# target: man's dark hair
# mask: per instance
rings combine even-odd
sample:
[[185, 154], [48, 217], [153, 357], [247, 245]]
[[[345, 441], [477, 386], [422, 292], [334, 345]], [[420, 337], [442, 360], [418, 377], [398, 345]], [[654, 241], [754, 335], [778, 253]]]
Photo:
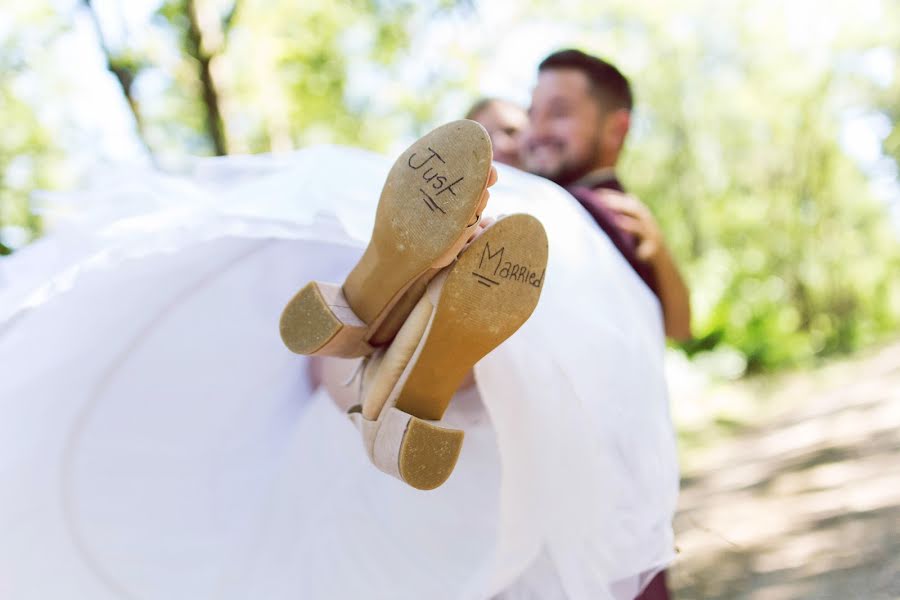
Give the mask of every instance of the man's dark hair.
[[566, 49], [553, 53], [544, 59], [537, 68], [539, 72], [557, 69], [572, 69], [580, 71], [587, 77], [592, 91], [601, 104], [601, 109], [605, 111], [623, 109], [631, 110], [633, 106], [633, 97], [630, 85], [627, 79], [614, 65], [576, 49]]

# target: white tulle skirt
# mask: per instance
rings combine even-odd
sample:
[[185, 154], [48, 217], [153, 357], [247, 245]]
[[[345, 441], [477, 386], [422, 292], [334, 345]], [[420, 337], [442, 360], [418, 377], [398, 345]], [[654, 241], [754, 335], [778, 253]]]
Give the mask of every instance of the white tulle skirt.
[[460, 462], [447, 484], [425, 493], [384, 475], [369, 464], [356, 431], [323, 390], [313, 389], [306, 359], [289, 353], [279, 341], [277, 322], [283, 304], [309, 279], [341, 281], [357, 259], [371, 230], [377, 198], [391, 160], [349, 148], [314, 147], [289, 156], [201, 160], [179, 177], [137, 170], [106, 173], [84, 192], [51, 198], [57, 232], [0, 263], [0, 597], [24, 600], [54, 598], [226, 599], [629, 598], [674, 556], [671, 523], [679, 481], [663, 371], [663, 336], [659, 304], [578, 204], [555, 185], [502, 166], [487, 215], [528, 211], [543, 221], [550, 241], [550, 259], [541, 302], [526, 326], [476, 366], [477, 389], [457, 395], [446, 418], [467, 431]]

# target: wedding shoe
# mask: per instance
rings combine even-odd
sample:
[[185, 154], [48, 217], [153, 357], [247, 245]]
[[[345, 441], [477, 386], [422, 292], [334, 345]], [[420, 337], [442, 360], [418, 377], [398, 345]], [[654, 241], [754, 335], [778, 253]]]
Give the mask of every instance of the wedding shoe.
[[455, 259], [464, 245], [474, 234], [489, 195], [487, 188], [496, 181], [496, 172], [491, 163], [492, 149], [488, 134], [480, 124], [466, 119], [441, 126], [419, 139], [396, 160], [383, 187], [377, 210], [373, 234], [363, 255], [342, 286], [314, 281], [304, 286], [286, 305], [280, 318], [280, 331], [283, 342], [292, 351], [299, 354], [356, 357], [369, 355], [375, 346], [390, 342], [423, 292], [429, 279]]
[[434, 278], [389, 347], [379, 350], [364, 363], [360, 395], [363, 403], [349, 410], [349, 415], [360, 430], [370, 459], [380, 469], [419, 489], [426, 490], [438, 487], [449, 477], [460, 454], [464, 432], [441, 425], [440, 421], [452, 397], [475, 364], [515, 332], [531, 315], [537, 304], [543, 284], [548, 254], [547, 238], [541, 223], [531, 215], [517, 214], [500, 219], [467, 246], [455, 263]]

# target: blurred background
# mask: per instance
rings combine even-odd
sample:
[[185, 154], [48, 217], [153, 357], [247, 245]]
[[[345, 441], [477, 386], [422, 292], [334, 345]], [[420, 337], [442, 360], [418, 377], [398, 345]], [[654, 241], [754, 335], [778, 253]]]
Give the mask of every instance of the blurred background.
[[316, 143], [339, 143], [392, 153], [441, 122], [461, 117], [478, 96], [499, 96], [527, 106], [538, 62], [553, 50], [576, 46], [614, 62], [632, 81], [638, 105], [620, 177], [656, 214], [691, 286], [696, 340], [671, 349], [668, 364], [684, 471], [682, 507], [676, 522], [680, 555], [672, 575], [678, 598], [900, 598], [900, 85], [900, 3], [895, 0], [815, 1], [609, 0], [341, 0], [0, 0], [0, 255], [10, 254], [46, 233], [37, 190], [72, 190], [91, 172], [125, 161], [176, 170], [189, 156], [285, 152]]

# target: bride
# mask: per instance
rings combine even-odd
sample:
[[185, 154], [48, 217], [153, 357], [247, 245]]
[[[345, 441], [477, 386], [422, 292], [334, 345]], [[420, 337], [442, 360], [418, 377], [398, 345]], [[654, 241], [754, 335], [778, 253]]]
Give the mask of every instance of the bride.
[[[455, 462], [435, 489], [425, 491], [373, 464], [373, 436], [368, 435], [366, 397], [355, 390], [377, 367], [358, 360], [299, 356], [286, 349], [285, 306], [308, 282], [343, 282], [363, 261], [391, 160], [350, 148], [312, 147], [286, 157], [237, 157], [199, 160], [181, 175], [136, 170], [109, 172], [85, 190], [51, 199], [57, 226], [48, 237], [0, 263], [0, 596], [15, 598], [385, 598], [631, 598], [674, 557], [671, 524], [679, 483], [663, 373], [662, 321], [655, 299], [579, 205], [552, 183], [500, 165], [484, 216], [522, 213], [542, 223], [550, 247], [538, 303], [522, 326], [474, 365], [474, 385], [460, 385], [439, 424], [465, 434]], [[477, 330], [438, 344], [451, 362], [477, 342]], [[505, 218], [479, 236], [448, 269], [461, 264], [481, 238], [513, 217]], [[344, 386], [332, 373], [361, 371]], [[364, 299], [390, 283], [367, 282]], [[346, 413], [348, 404], [363, 404], [353, 423]], [[399, 339], [375, 351], [384, 361]], [[413, 300], [401, 315], [409, 324], [415, 314]], [[507, 323], [510, 311], [498, 310], [491, 317]]]

